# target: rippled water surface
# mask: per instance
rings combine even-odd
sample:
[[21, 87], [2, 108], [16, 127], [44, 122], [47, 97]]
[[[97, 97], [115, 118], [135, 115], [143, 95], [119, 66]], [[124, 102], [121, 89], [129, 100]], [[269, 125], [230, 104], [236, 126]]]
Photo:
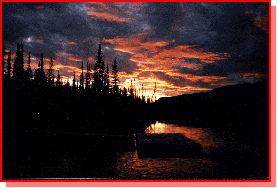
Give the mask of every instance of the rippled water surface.
[[[213, 160], [201, 155], [202, 156], [183, 158], [174, 157], [176, 158], [150, 157], [140, 157], [136, 151], [133, 152], [117, 153], [117, 162], [116, 166], [117, 170], [117, 177], [122, 179], [126, 178], [137, 179], [186, 179], [206, 177], [211, 176], [216, 166], [215, 162]], [[203, 148], [202, 152], [206, 153], [210, 153], [212, 148], [218, 148], [223, 146], [223, 141], [215, 135], [210, 130], [206, 128], [201, 128], [183, 127], [176, 125], [172, 124], [168, 124], [157, 122], [146, 128], [145, 133], [157, 134], [164, 133], [180, 133], [184, 135], [188, 138], [193, 140], [201, 144]]]

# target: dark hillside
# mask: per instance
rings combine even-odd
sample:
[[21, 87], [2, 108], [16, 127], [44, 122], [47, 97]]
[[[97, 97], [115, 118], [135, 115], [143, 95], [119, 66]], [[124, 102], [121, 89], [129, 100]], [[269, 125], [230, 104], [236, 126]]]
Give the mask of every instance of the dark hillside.
[[223, 87], [215, 89], [209, 92], [194, 94], [183, 95], [169, 98], [162, 98], [153, 104], [156, 113], [155, 115], [159, 121], [171, 123], [175, 123], [180, 125], [196, 127], [209, 127], [216, 132], [236, 132], [237, 137], [253, 141], [258, 137], [268, 138], [269, 124], [269, 80], [265, 80], [261, 82], [253, 84], [243, 84]]

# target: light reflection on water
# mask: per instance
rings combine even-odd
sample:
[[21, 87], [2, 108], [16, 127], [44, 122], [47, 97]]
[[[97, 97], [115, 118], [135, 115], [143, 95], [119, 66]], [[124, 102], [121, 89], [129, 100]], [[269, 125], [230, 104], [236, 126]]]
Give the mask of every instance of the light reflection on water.
[[[190, 158], [154, 158], [148, 157], [144, 158], [140, 158], [136, 150], [135, 152], [131, 152], [117, 153], [116, 176], [121, 179], [181, 179], [196, 178], [207, 177], [212, 174], [214, 170], [216, 165], [214, 161], [206, 157]], [[145, 129], [145, 133], [180, 133], [184, 135], [188, 138], [193, 140], [201, 144], [203, 148], [203, 153], [208, 153], [212, 152], [211, 148], [217, 148], [223, 146], [223, 142], [212, 133], [210, 129], [205, 128], [201, 128], [183, 127], [177, 125], [161, 123], [162, 122], [156, 122]]]
[[155, 133], [159, 134], [164, 133], [180, 133], [187, 137], [188, 138], [193, 140], [197, 142], [203, 146], [201, 147], [219, 147], [223, 146], [223, 140], [218, 137], [214, 134], [213, 134], [211, 130], [207, 128], [197, 128], [180, 126], [173, 124], [168, 124], [162, 123], [157, 121], [155, 124], [151, 124], [150, 126], [145, 129], [145, 133]]
[[205, 177], [209, 175], [213, 170], [214, 162], [210, 160], [187, 158], [139, 158], [137, 151], [133, 152], [117, 153], [117, 159], [118, 159], [116, 167], [116, 173], [117, 171], [116, 177], [120, 179], [182, 179], [196, 177]]

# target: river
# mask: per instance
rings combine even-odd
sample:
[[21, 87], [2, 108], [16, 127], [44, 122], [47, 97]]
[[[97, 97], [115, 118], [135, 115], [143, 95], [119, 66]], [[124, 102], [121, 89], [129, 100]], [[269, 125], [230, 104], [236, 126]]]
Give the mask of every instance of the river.
[[[13, 163], [8, 163], [12, 160], [10, 154], [6, 164], [10, 165], [6, 167], [4, 163], [3, 179], [78, 179], [131, 180], [177, 180], [232, 179], [268, 179], [268, 155], [264, 154], [261, 148], [257, 148], [250, 144], [238, 142], [233, 133], [217, 133], [209, 128], [200, 128], [180, 126], [175, 124], [169, 124], [160, 122], [156, 122], [145, 129], [145, 133], [155, 134], [166, 133], [180, 133], [192, 140], [202, 145], [201, 155], [184, 157], [184, 156], [167, 157], [161, 156], [140, 156], [134, 143], [128, 143], [127, 146], [118, 146], [109, 147], [111, 140], [103, 142], [98, 139], [91, 140], [92, 136], [81, 145], [77, 137], [73, 136], [71, 140], [76, 140], [69, 144], [69, 147], [63, 148], [64, 143], [57, 144], [60, 138], [47, 137], [53, 139], [53, 144], [42, 147], [37, 147], [29, 145], [26, 152], [21, 156], [21, 162]], [[19, 173], [9, 172], [5, 172], [5, 168], [9, 169], [14, 168]], [[17, 153], [13, 157], [18, 158]], [[36, 150], [36, 153], [32, 152], [27, 152]], [[5, 152], [3, 160], [5, 163]], [[42, 139], [47, 141], [47, 138]]]

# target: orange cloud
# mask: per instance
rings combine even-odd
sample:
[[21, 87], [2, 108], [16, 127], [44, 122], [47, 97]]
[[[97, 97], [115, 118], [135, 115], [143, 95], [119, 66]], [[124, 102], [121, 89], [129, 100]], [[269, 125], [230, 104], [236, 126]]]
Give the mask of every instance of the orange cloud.
[[93, 57], [89, 57], [88, 60], [91, 61], [95, 61], [95, 58]]
[[[160, 86], [161, 92], [166, 93], [165, 95], [175, 95], [194, 92], [197, 91], [207, 91], [212, 89], [207, 88], [192, 86], [180, 79], [186, 80], [190, 83], [194, 82], [215, 83], [226, 78], [227, 77], [213, 76], [199, 76], [191, 74], [185, 74], [174, 68], [176, 66], [183, 68], [187, 68], [196, 71], [201, 70], [206, 63], [212, 63], [218, 60], [222, 60], [228, 57], [228, 53], [220, 54], [207, 52], [202, 49], [192, 48], [195, 46], [178, 46], [170, 48], [164, 48], [168, 45], [175, 41], [145, 41], [144, 35], [138, 35], [130, 38], [124, 38], [104, 39], [105, 42], [115, 45], [114, 50], [120, 51], [120, 52], [132, 54], [130, 60], [137, 63], [138, 69], [134, 70], [131, 75], [120, 74], [119, 78], [123, 81], [122, 86], [129, 87], [130, 83], [126, 80], [132, 78], [144, 83], [148, 93], [151, 93], [151, 89], [153, 92], [153, 85], [155, 82]], [[159, 72], [164, 74], [167, 78], [162, 79], [155, 77], [155, 74], [148, 77], [141, 76], [141, 73], [145, 73], [150, 76], [152, 72]], [[185, 58], [199, 59], [202, 64], [198, 63], [198, 64], [186, 62]], [[176, 86], [175, 82], [179, 82], [178, 86]]]
[[261, 17], [256, 17], [254, 20], [254, 24], [259, 27], [263, 30], [267, 32], [268, 34], [269, 30], [269, 17], [267, 16], [259, 16]]
[[239, 75], [241, 75], [245, 77], [252, 78], [264, 78], [269, 76], [267, 75], [265, 75], [257, 73], [239, 73]]
[[55, 71], [62, 70], [66, 70], [66, 71], [71, 73], [76, 72], [77, 75], [77, 73], [81, 74], [82, 72], [81, 68], [76, 67], [71, 65], [66, 65], [59, 63], [55, 64], [54, 65], [53, 70], [57, 70]]
[[43, 39], [37, 39], [36, 41], [40, 43], [43, 43]]
[[71, 54], [64, 52], [60, 52], [56, 54], [57, 56], [65, 58], [71, 61], [83, 61], [83, 60], [77, 57], [76, 57], [72, 54]]
[[38, 6], [34, 8], [38, 9], [42, 9], [46, 7], [43, 6]]
[[129, 18], [127, 18], [122, 15], [122, 13], [126, 14], [126, 12], [124, 9], [116, 8], [118, 9], [113, 8], [106, 4], [102, 2], [95, 2], [91, 4], [93, 4], [98, 6], [97, 8], [93, 7], [84, 7], [83, 10], [87, 12], [86, 13], [96, 19], [100, 19], [112, 22], [114, 21], [119, 22], [129, 22], [132, 20]]

